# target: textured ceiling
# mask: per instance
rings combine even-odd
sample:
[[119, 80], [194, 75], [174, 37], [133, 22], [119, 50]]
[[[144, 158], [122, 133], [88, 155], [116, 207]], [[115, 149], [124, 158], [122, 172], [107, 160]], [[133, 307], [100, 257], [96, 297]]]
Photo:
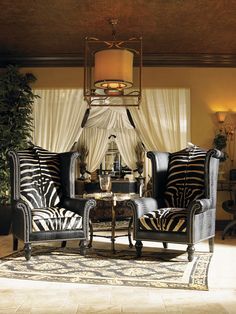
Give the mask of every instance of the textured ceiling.
[[27, 65], [39, 65], [44, 63], [48, 65], [78, 65], [83, 63], [84, 37], [89, 36], [96, 37], [100, 39], [111, 39], [111, 28], [108, 22], [110, 18], [118, 18], [117, 33], [117, 39], [127, 39], [134, 36], [142, 36], [143, 42], [144, 65], [189, 65], [193, 64], [207, 66], [236, 66], [236, 0], [230, 0], [94, 0], [2, 0], [0, 4], [0, 65], [11, 61], [20, 62]]

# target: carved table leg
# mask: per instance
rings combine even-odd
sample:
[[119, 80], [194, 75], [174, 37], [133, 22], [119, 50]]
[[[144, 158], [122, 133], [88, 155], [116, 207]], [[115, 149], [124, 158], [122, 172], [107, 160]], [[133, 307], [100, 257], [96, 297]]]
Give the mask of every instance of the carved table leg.
[[116, 253], [115, 248], [115, 235], [116, 219], [116, 214], [115, 210], [116, 202], [117, 201], [113, 200], [112, 205], [112, 220], [111, 229], [112, 227], [111, 234], [111, 249], [114, 254]]
[[128, 229], [128, 233], [129, 247], [132, 248], [133, 246], [132, 240], [131, 237], [131, 232], [133, 221], [133, 217], [131, 217], [129, 222]]

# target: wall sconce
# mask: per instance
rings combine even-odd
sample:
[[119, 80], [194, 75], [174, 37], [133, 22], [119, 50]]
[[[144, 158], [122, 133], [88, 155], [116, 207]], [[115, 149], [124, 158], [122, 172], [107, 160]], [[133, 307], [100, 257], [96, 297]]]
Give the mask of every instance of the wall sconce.
[[228, 112], [216, 112], [216, 116], [219, 123], [224, 123], [227, 113]]
[[215, 113], [218, 123], [219, 127], [216, 135], [215, 136], [213, 143], [215, 147], [221, 150], [224, 154], [222, 161], [228, 161], [225, 163], [221, 164], [221, 168], [220, 172], [221, 172], [220, 178], [224, 180], [225, 180], [225, 178], [222, 174], [222, 173], [227, 172], [232, 168], [236, 167], [235, 163], [236, 145], [236, 112], [230, 111], [223, 111], [221, 112], [217, 112]]
[[236, 126], [236, 119], [235, 121], [236, 112], [216, 112], [216, 114], [217, 120], [220, 126], [219, 125], [220, 132], [222, 132], [226, 134], [228, 136], [230, 136], [231, 141], [235, 132]]
[[[116, 30], [115, 28], [118, 22], [118, 19], [112, 19], [108, 22], [112, 25], [112, 32], [113, 40], [109, 40], [103, 41], [93, 37], [87, 38], [85, 40], [85, 54], [84, 77], [84, 98], [87, 102], [89, 107], [94, 106], [123, 106], [127, 107], [132, 106], [139, 106], [141, 99], [142, 53], [142, 38], [131, 38], [127, 40], [116, 40]], [[138, 68], [137, 74], [134, 79], [133, 73], [134, 65]]]

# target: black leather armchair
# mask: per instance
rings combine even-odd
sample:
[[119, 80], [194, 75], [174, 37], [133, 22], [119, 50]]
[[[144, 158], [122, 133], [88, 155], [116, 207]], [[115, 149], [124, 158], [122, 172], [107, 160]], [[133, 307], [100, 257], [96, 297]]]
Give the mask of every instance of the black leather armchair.
[[96, 204], [94, 200], [76, 199], [74, 193], [74, 185], [75, 161], [79, 154], [74, 152], [58, 153], [53, 153], [36, 146], [33, 146], [25, 150], [19, 151], [9, 151], [9, 157], [11, 177], [11, 189], [13, 216], [12, 226], [13, 236], [13, 249], [17, 251], [18, 245], [18, 239], [23, 240], [26, 260], [29, 260], [31, 256], [31, 243], [35, 242], [54, 241], [62, 241], [64, 247], [67, 240], [75, 239], [80, 241], [80, 250], [81, 254], [85, 254], [89, 233], [89, 212]]
[[218, 167], [219, 161], [221, 154], [218, 150], [212, 150], [206, 151], [194, 146], [175, 153], [148, 152], [147, 155], [151, 160], [152, 164], [152, 197], [145, 197], [140, 199], [128, 201], [127, 205], [133, 209], [134, 215], [134, 227], [133, 236], [136, 241], [135, 248], [136, 246], [137, 257], [141, 255], [142, 246], [142, 241], [158, 241], [163, 242], [164, 248], [167, 248], [167, 242], [187, 244], [188, 260], [192, 262], [194, 253], [194, 244], [203, 240], [209, 239], [210, 252], [213, 252], [215, 229], [215, 221]]

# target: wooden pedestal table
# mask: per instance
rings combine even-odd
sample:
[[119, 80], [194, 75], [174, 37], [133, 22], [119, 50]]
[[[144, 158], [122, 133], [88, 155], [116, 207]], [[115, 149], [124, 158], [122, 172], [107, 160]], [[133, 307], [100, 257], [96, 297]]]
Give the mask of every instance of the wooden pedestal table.
[[[111, 235], [104, 235], [94, 234], [92, 222], [90, 220], [90, 238], [89, 247], [92, 247], [93, 237], [101, 237], [110, 238], [111, 240], [111, 249], [114, 254], [115, 252], [115, 242], [116, 238], [121, 237], [128, 236], [129, 243], [129, 247], [133, 247], [132, 241], [131, 238], [131, 231], [133, 219], [133, 216], [131, 215], [129, 222], [127, 233], [125, 234], [116, 235], [116, 211], [117, 203], [120, 202], [124, 202], [130, 199], [139, 198], [139, 195], [137, 194], [114, 193], [93, 193], [91, 194], [84, 194], [83, 197], [86, 198], [93, 198], [96, 200], [108, 201], [111, 202]], [[99, 229], [98, 232], [100, 231]]]

